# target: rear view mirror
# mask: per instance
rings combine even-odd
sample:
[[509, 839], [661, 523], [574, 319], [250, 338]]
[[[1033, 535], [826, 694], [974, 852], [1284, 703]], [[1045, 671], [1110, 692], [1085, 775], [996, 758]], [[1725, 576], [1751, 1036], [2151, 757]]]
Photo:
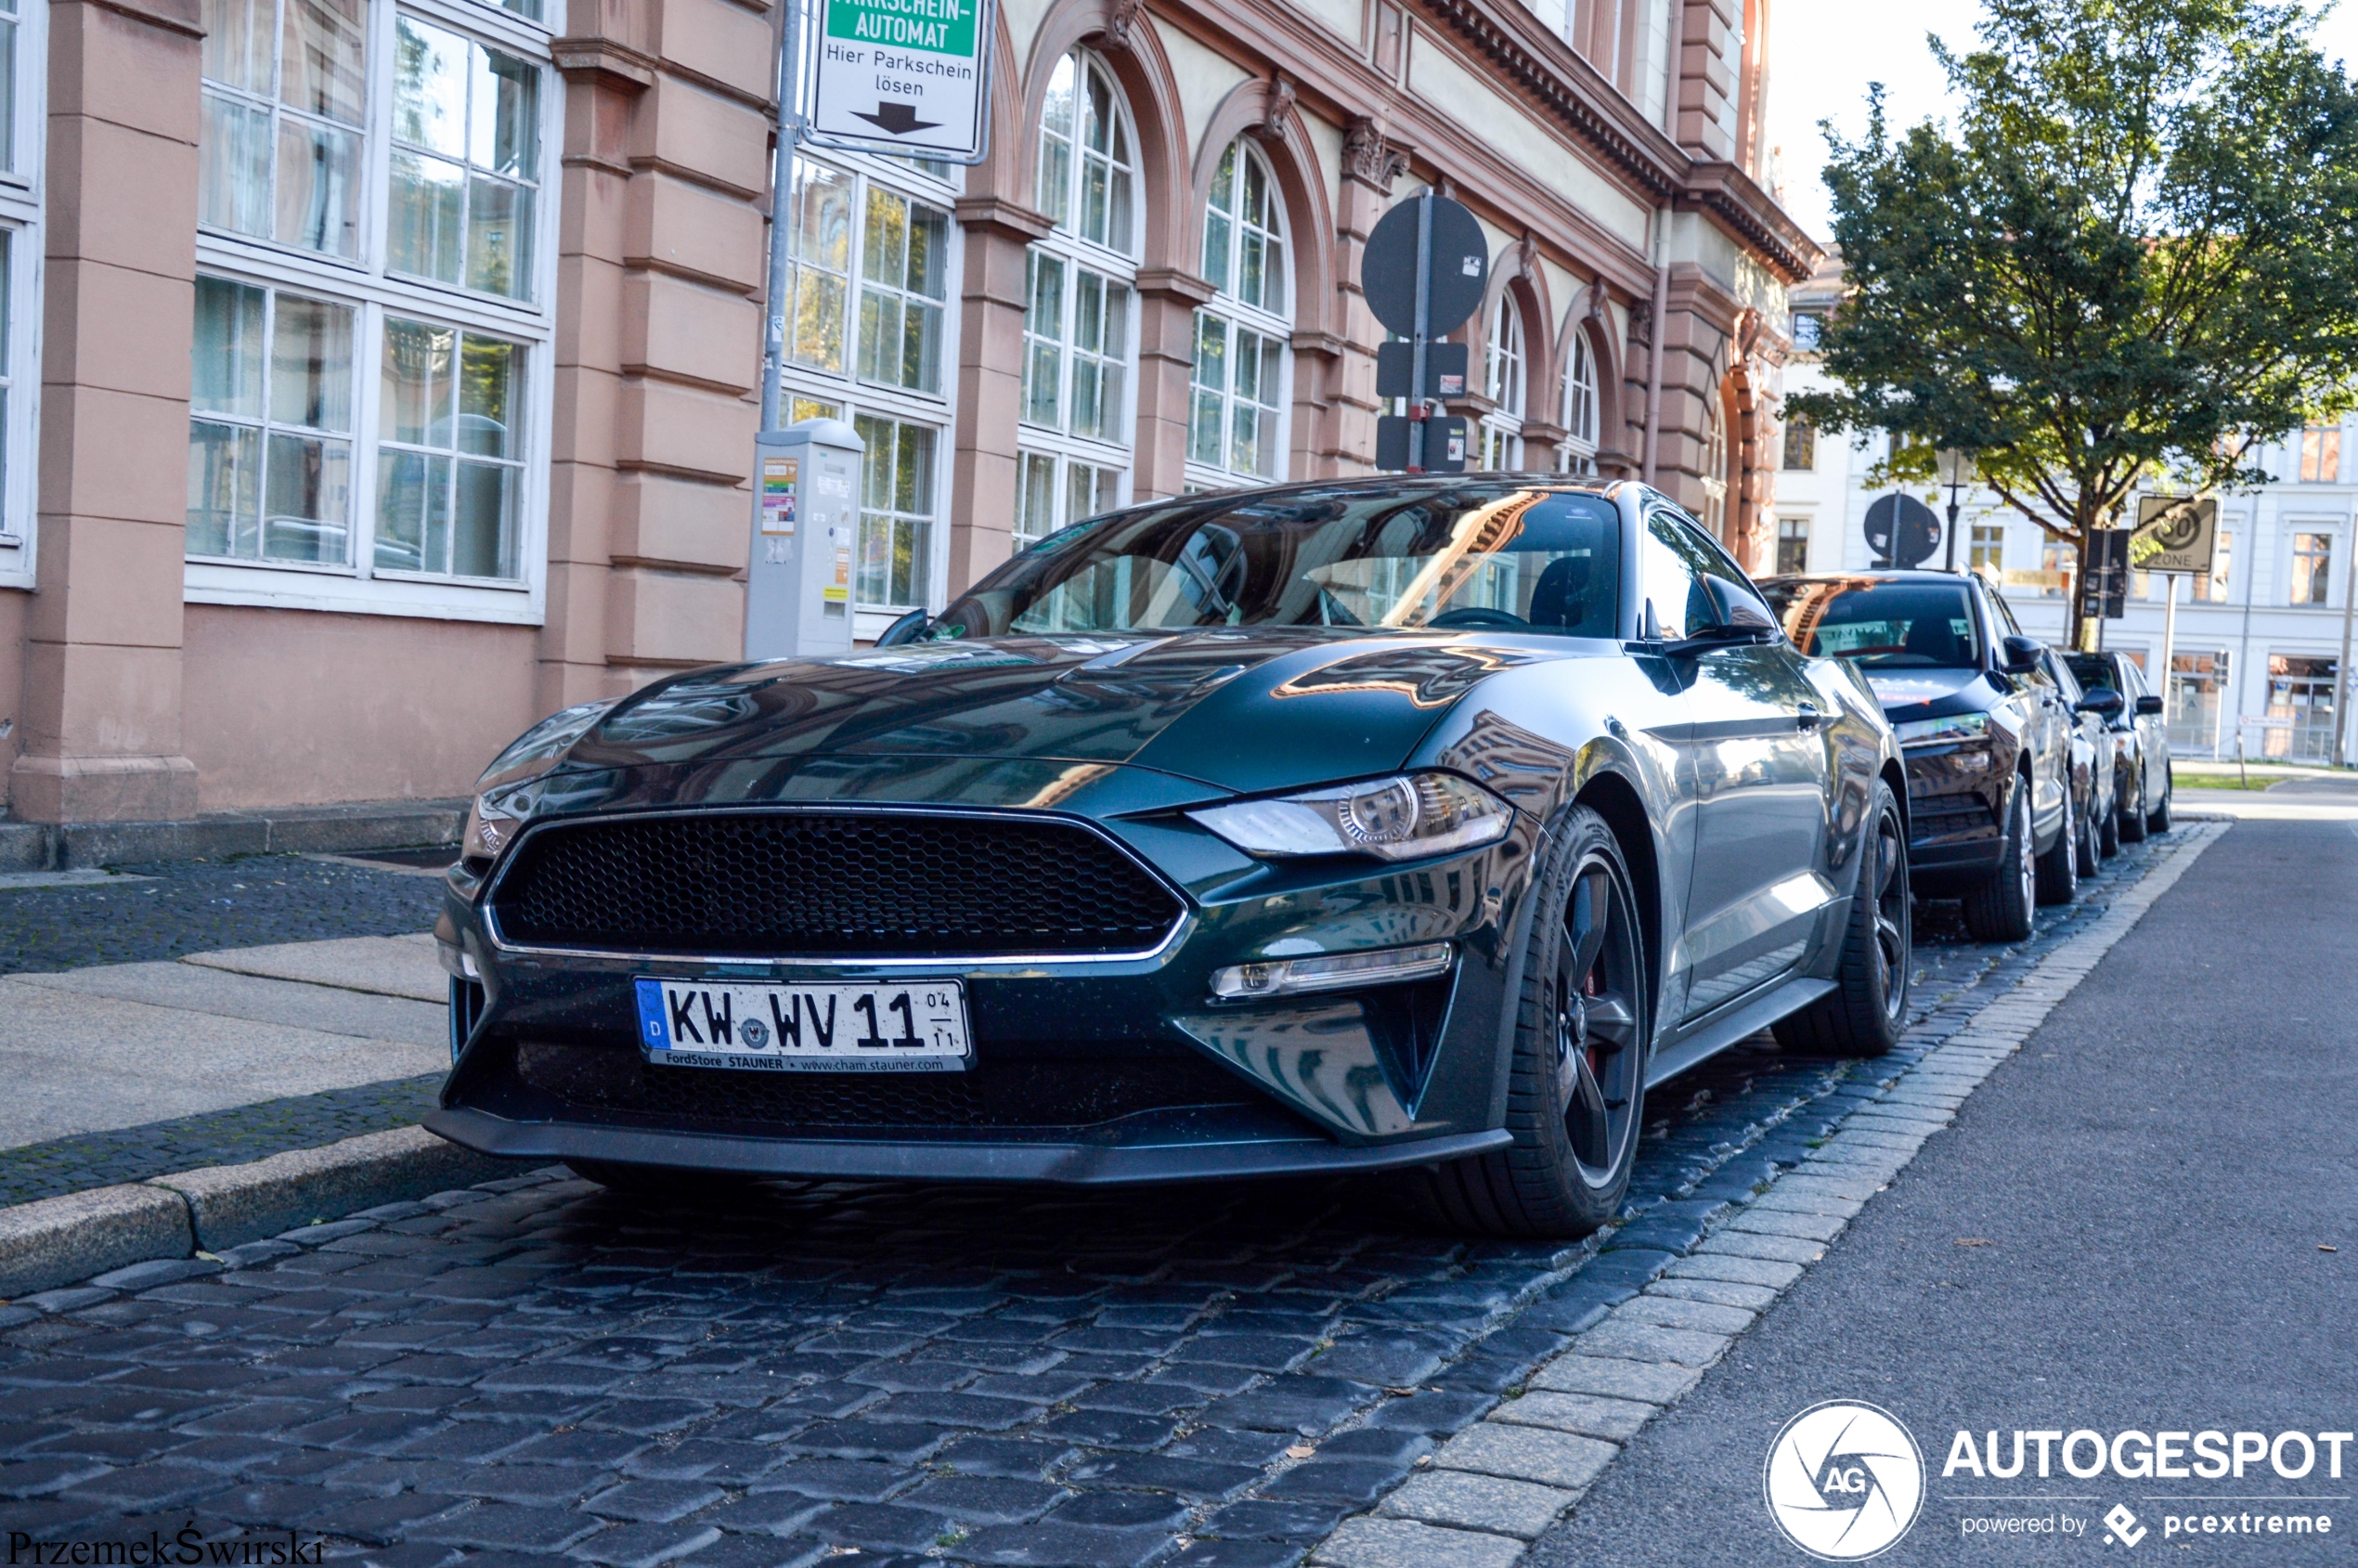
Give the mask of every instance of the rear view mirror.
[[2003, 672], [2012, 675], [2026, 674], [2039, 668], [2044, 650], [2035, 639], [2017, 635], [2008, 635], [2002, 640], [1998, 667]]
[[2162, 714], [2164, 706], [2162, 697], [2157, 694], [2144, 694], [2136, 698], [2134, 706], [2134, 714], [2139, 717], [2157, 717]]
[[2108, 687], [2098, 687], [2087, 693], [2078, 706], [2078, 711], [2097, 715], [2107, 719], [2117, 717], [2123, 712], [2125, 706], [2124, 698], [2118, 690]]
[[1773, 636], [1779, 631], [1778, 623], [1756, 597], [1736, 585], [1719, 577], [1706, 576], [1702, 580], [1716, 607], [1720, 624], [1724, 627]]

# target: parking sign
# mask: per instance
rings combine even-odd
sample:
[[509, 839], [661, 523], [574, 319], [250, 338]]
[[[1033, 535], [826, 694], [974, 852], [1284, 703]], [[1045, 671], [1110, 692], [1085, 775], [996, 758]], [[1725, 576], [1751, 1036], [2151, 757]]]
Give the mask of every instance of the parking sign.
[[818, 145], [972, 164], [981, 161], [987, 146], [989, 59], [992, 20], [991, 0], [812, 0], [815, 17], [806, 96], [810, 114], [802, 135]]

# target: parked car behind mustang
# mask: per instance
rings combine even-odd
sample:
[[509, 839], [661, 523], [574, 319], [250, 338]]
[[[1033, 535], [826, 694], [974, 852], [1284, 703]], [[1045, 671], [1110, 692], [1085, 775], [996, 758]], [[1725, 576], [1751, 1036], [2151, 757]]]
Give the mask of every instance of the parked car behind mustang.
[[1968, 929], [1979, 941], [2020, 940], [2030, 934], [2036, 902], [2068, 902], [2077, 895], [2080, 811], [2086, 797], [2085, 764], [2074, 771], [2076, 716], [2056, 684], [2044, 645], [2022, 634], [2003, 599], [1977, 577], [1931, 571], [1876, 571], [1845, 575], [1778, 577], [1760, 585], [1795, 644], [1805, 653], [1840, 656], [1858, 667], [1877, 693], [1905, 752], [1911, 832], [1911, 861], [1914, 887], [1926, 897], [1962, 897]]
[[2073, 716], [2072, 745], [2076, 875], [2081, 876], [2095, 875], [2106, 855], [2118, 852], [2118, 839], [2110, 837], [2115, 801], [2115, 745], [2107, 720], [2126, 709], [2119, 693], [2108, 687], [2091, 692], [2081, 686], [2060, 652], [2050, 648], [2044, 654], [2043, 669], [2056, 687], [2065, 708]]
[[2126, 708], [2105, 719], [2115, 742], [2117, 810], [2113, 833], [2117, 839], [2133, 842], [2170, 829], [2172, 789], [2172, 763], [2162, 697], [2154, 692], [2136, 661], [2118, 652], [2066, 654], [2065, 660], [2086, 689], [2112, 688], [2125, 698]]
[[610, 1186], [678, 1183], [684, 1173], [1115, 1182], [1400, 1169], [1422, 1203], [1469, 1230], [1577, 1236], [1618, 1212], [1652, 1084], [1768, 1026], [1815, 1050], [1885, 1051], [1906, 1017], [1910, 916], [1900, 753], [1867, 684], [1839, 662], [1797, 652], [1740, 570], [1693, 522], [1644, 486], [1488, 475], [1310, 484], [1160, 501], [1066, 530], [1018, 555], [901, 642], [850, 655], [704, 668], [555, 717], [518, 743], [486, 776], [439, 931], [465, 1030], [432, 1130], [493, 1154], [564, 1161]]

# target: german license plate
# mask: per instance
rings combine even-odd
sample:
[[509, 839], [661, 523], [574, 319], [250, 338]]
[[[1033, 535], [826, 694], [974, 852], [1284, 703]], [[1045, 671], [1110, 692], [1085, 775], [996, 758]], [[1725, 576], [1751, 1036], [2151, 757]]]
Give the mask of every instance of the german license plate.
[[749, 1069], [933, 1072], [965, 1070], [972, 1050], [962, 984], [951, 979], [898, 984], [745, 984], [639, 978], [636, 985], [641, 1043], [649, 1062], [674, 1066]]

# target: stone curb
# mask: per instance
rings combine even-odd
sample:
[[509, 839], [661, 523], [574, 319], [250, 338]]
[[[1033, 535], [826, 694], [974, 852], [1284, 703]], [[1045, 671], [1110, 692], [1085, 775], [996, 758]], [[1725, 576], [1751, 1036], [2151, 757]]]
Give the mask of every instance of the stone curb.
[[415, 1126], [357, 1136], [316, 1148], [287, 1152], [251, 1163], [206, 1168], [0, 1209], [0, 1300], [15, 1300], [141, 1263], [188, 1259], [197, 1252], [223, 1251], [302, 1226], [514, 1173], [514, 1166], [460, 1148]]
[[1781, 1173], [1635, 1294], [1607, 1312], [1525, 1381], [1496, 1408], [1447, 1442], [1435, 1457], [1441, 1471], [1474, 1472], [1444, 1484], [1429, 1470], [1363, 1514], [1344, 1521], [1308, 1556], [1312, 1568], [1512, 1568], [1536, 1538], [1572, 1510], [1647, 1419], [1680, 1400], [1743, 1330], [1820, 1257], [1848, 1223], [1950, 1119], [1950, 1111], [1893, 1113], [1893, 1107], [1961, 1102], [2041, 1026], [2050, 1013], [2231, 824], [2213, 821], [2190, 832], [2099, 917], [1905, 1069], [1895, 1073], [1789, 1172]]

